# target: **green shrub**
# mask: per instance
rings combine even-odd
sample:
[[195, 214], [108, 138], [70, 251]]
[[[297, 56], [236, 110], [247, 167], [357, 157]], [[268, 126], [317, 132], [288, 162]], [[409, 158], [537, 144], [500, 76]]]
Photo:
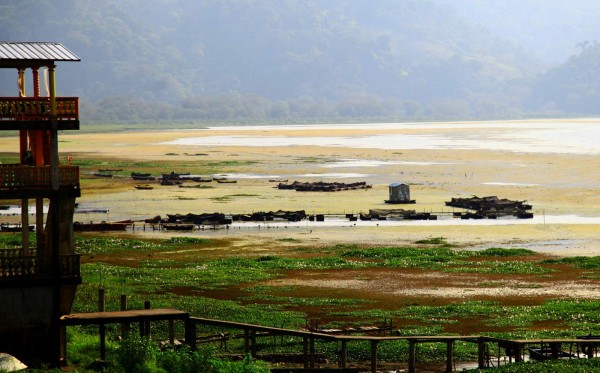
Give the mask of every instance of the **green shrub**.
[[118, 365], [124, 372], [133, 373], [149, 373], [160, 372], [156, 363], [157, 359], [158, 348], [152, 343], [150, 339], [137, 336], [132, 334], [127, 338], [122, 341], [116, 351], [116, 361]]

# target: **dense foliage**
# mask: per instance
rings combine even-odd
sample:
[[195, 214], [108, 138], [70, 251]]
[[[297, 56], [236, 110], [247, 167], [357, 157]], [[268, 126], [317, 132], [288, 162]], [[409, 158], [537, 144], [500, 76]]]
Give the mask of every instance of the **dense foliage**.
[[[505, 15], [528, 10], [540, 1], [512, 2], [512, 9], [503, 2], [469, 1], [470, 7], [429, 0], [384, 1], [367, 3], [338, 0], [326, 1], [261, 1], [187, 0], [171, 1], [63, 0], [52, 2], [37, 0], [6, 0], [0, 7], [0, 40], [29, 41], [60, 41], [82, 58], [82, 62], [61, 67], [59, 71], [59, 94], [81, 96], [82, 119], [108, 122], [305, 121], [401, 120], [512, 117], [528, 115], [593, 114], [598, 110], [594, 102], [597, 83], [585, 73], [594, 67], [587, 51], [539, 79], [548, 63], [538, 59], [534, 51], [525, 51], [507, 30], [517, 29], [531, 48], [535, 28], [536, 24], [555, 26], [560, 17], [569, 17], [581, 27], [575, 35], [585, 35], [587, 24], [581, 12], [554, 12], [526, 13], [528, 18], [511, 28], [501, 25]], [[0, 94], [15, 94], [15, 72], [0, 71]], [[487, 14], [486, 30], [476, 19], [477, 14]], [[564, 35], [561, 39], [563, 47], [569, 39]]]

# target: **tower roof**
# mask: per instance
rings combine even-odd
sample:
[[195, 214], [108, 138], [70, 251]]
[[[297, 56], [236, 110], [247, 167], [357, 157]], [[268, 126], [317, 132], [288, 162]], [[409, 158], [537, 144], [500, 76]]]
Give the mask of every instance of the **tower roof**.
[[0, 67], [17, 67], [38, 66], [43, 65], [57, 61], [80, 61], [80, 58], [73, 53], [61, 44], [52, 42], [4, 42], [0, 41]]

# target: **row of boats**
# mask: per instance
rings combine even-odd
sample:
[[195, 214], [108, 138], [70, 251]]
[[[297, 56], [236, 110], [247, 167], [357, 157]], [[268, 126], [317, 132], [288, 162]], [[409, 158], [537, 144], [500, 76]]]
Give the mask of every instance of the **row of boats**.
[[[160, 180], [161, 185], [178, 185], [185, 181], [202, 182], [210, 182], [214, 181], [222, 183], [235, 183], [238, 181], [228, 179], [224, 177], [202, 176], [192, 175], [188, 172], [184, 173], [177, 172], [163, 173], [160, 177], [154, 176], [150, 173], [131, 172], [130, 175], [133, 180], [140, 181], [149, 181]], [[95, 172], [94, 175], [98, 177], [111, 178], [115, 176], [114, 172], [122, 171], [122, 169], [99, 169], [99, 172]]]
[[[163, 173], [159, 179], [161, 185], [181, 185], [184, 181], [201, 182], [210, 182], [215, 181], [221, 183], [236, 183], [236, 180], [232, 180], [222, 177], [202, 176], [190, 175], [190, 173], [180, 173], [173, 172], [169, 173]], [[130, 174], [133, 180], [143, 181], [147, 181], [156, 180], [157, 178], [153, 176], [149, 173], [139, 173], [133, 172]], [[151, 189], [149, 188], [137, 188], [140, 189]]]
[[364, 181], [351, 183], [333, 182], [301, 182], [295, 181], [292, 183], [279, 183], [277, 187], [279, 189], [287, 189], [299, 191], [327, 192], [331, 192], [347, 190], [366, 189], [372, 188], [372, 185], [368, 184]]

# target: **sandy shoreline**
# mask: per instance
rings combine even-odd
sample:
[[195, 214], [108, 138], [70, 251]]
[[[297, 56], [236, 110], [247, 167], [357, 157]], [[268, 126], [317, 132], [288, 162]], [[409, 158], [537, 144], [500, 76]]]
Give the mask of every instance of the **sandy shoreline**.
[[[452, 197], [460, 197], [496, 195], [502, 198], [525, 200], [532, 204], [536, 215], [561, 216], [573, 215], [596, 218], [600, 216], [600, 157], [594, 154], [525, 152], [483, 149], [404, 149], [400, 143], [396, 149], [336, 146], [224, 146], [216, 144], [209, 146], [175, 145], [171, 142], [188, 138], [234, 135], [232, 130], [207, 129], [203, 130], [135, 132], [107, 134], [89, 134], [67, 133], [61, 135], [60, 149], [61, 157], [72, 156], [75, 160], [95, 158], [131, 163], [131, 172], [136, 170], [135, 162], [161, 161], [197, 174], [209, 174], [217, 170], [238, 180], [238, 184], [219, 184], [210, 189], [188, 189], [158, 186], [152, 191], [134, 190], [132, 181], [125, 177], [110, 181], [112, 186], [107, 190], [92, 180], [91, 187], [82, 191], [80, 206], [111, 209], [108, 216], [79, 215], [76, 220], [104, 220], [139, 219], [160, 214], [216, 212], [233, 213], [276, 210], [305, 210], [309, 213], [334, 213], [367, 211], [371, 208], [392, 208], [382, 202], [388, 197], [388, 184], [399, 181], [411, 184], [411, 196], [418, 201], [415, 205], [404, 207], [420, 211], [449, 211], [443, 204]], [[518, 224], [503, 226], [444, 225], [440, 226], [348, 227], [275, 228], [261, 231], [248, 229], [196, 233], [246, 240], [273, 242], [284, 237], [319, 244], [347, 242], [392, 244], [430, 237], [446, 236], [449, 241], [478, 246], [524, 246], [558, 255], [600, 255], [599, 224], [546, 224]], [[412, 126], [405, 128], [330, 128], [288, 129], [284, 127], [247, 129], [243, 132], [253, 136], [316, 137], [360, 138], [367, 135], [408, 134], [429, 137], [437, 128]], [[304, 193], [274, 189], [268, 178], [310, 181], [336, 181], [349, 182], [363, 180], [373, 185], [373, 189], [330, 193]], [[437, 130], [458, 139], [467, 136], [520, 136], [512, 127], [495, 126], [492, 134], [480, 128], [463, 130], [447, 128]], [[0, 149], [16, 152], [14, 139], [0, 138]], [[91, 179], [90, 170], [82, 170], [82, 179]], [[145, 233], [151, 236], [159, 233]]]

